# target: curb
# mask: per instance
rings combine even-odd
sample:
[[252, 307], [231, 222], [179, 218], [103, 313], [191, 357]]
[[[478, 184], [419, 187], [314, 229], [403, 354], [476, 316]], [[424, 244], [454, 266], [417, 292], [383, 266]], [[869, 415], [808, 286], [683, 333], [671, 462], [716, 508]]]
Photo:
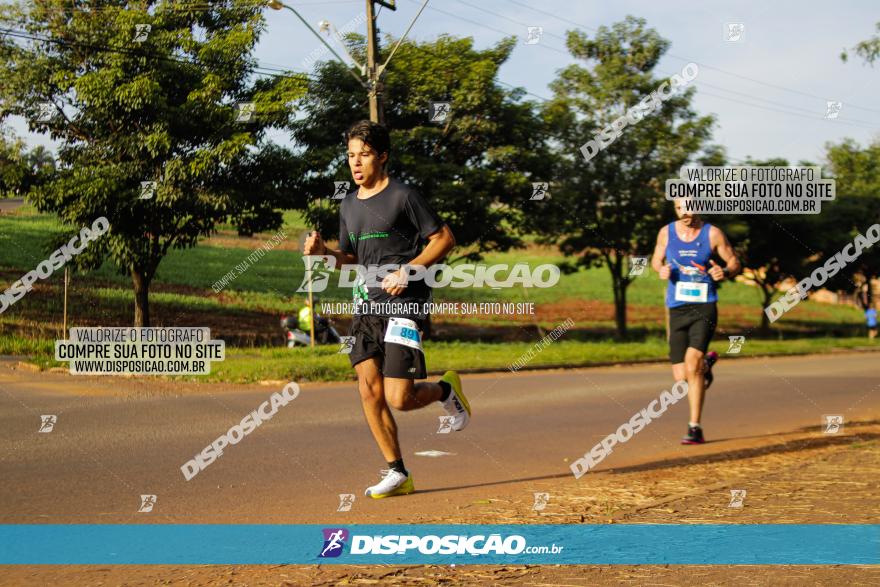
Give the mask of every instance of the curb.
[[[525, 366], [514, 371], [495, 368], [456, 369], [457, 373], [470, 374], [495, 373], [515, 373], [523, 371], [571, 370], [620, 366], [658, 364], [667, 365], [669, 359], [655, 358], [639, 359], [627, 361], [611, 361], [595, 362], [581, 365], [563, 364], [545, 364], [533, 366]], [[808, 351], [779, 354], [766, 353], [749, 355], [735, 354], [719, 354], [722, 358], [729, 359], [760, 358], [780, 358], [800, 356], [833, 354], [850, 353], [873, 353], [880, 352], [880, 347], [856, 347], [848, 349], [831, 349], [820, 352], [812, 352]], [[442, 375], [447, 371], [439, 370], [429, 370], [428, 375]]]
[[40, 372], [41, 368], [38, 364], [30, 362], [22, 361], [17, 361], [15, 369], [21, 369], [33, 372]]
[[[609, 367], [623, 367], [633, 365], [667, 365], [669, 360], [660, 358], [650, 358], [625, 361], [606, 361], [583, 364], [545, 364], [533, 366], [525, 366], [514, 371], [502, 369], [495, 367], [456, 369], [459, 374], [484, 374], [488, 373], [513, 374], [524, 371], [528, 372], [543, 371], [574, 370]], [[726, 359], [765, 358], [779, 358], [816, 355], [855, 353], [880, 353], [880, 347], [854, 347], [849, 349], [831, 349], [820, 352], [797, 352], [781, 354], [764, 353], [751, 355], [731, 354], [720, 355]], [[43, 371], [38, 364], [19, 360], [16, 364], [16, 368], [36, 372]], [[259, 380], [257, 384], [263, 386], [273, 386], [287, 384], [287, 380]], [[69, 369], [62, 367], [52, 367], [44, 371], [58, 373], [69, 373]], [[314, 383], [348, 383], [357, 378], [353, 377], [349, 379], [332, 381], [317, 381]], [[430, 370], [426, 373], [430, 376], [441, 376], [448, 370]], [[138, 376], [132, 374], [117, 374], [117, 376], [132, 378]]]

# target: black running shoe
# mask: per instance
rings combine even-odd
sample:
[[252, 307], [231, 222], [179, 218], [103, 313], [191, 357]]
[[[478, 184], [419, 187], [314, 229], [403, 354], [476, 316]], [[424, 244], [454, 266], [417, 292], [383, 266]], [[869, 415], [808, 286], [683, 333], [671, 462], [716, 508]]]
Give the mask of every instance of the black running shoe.
[[719, 356], [716, 352], [712, 351], [707, 353], [705, 358], [707, 365], [707, 369], [704, 375], [705, 384], [704, 391], [710, 387], [714, 380], [714, 376], [712, 372], [712, 368], [717, 361]]
[[705, 443], [702, 428], [698, 426], [692, 426], [688, 428], [688, 432], [686, 436], [682, 438], [681, 443], [685, 445], [701, 444]]

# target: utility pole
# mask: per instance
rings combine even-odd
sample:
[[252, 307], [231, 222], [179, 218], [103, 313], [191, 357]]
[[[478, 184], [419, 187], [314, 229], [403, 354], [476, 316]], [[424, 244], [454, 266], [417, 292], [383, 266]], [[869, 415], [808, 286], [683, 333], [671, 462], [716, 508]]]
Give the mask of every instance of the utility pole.
[[367, 32], [367, 66], [358, 66], [367, 76], [367, 81], [362, 80], [328, 43], [322, 38], [294, 8], [286, 4], [281, 0], [266, 0], [266, 5], [275, 10], [285, 9], [295, 14], [299, 19], [319, 40], [360, 84], [368, 91], [370, 118], [371, 122], [384, 123], [385, 118], [382, 97], [382, 85], [381, 78], [389, 62], [409, 33], [415, 23], [428, 4], [429, 0], [424, 0], [420, 8], [404, 33], [398, 40], [383, 64], [377, 65], [378, 45], [375, 4], [396, 11], [396, 0], [366, 0]]
[[377, 30], [375, 24], [375, 0], [366, 0], [367, 32], [367, 63], [368, 89], [370, 116], [370, 121], [384, 124], [384, 110], [381, 95], [381, 84], [376, 63], [377, 59], [378, 45]]

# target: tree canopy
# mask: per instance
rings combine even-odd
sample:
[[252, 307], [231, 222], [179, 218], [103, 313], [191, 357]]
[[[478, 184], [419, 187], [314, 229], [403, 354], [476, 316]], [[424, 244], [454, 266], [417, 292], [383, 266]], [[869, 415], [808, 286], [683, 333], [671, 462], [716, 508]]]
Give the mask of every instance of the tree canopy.
[[[475, 50], [472, 38], [458, 39], [445, 35], [430, 43], [404, 41], [390, 62], [384, 78], [385, 121], [392, 135], [389, 174], [415, 186], [448, 223], [455, 234], [460, 257], [478, 259], [485, 250], [503, 251], [523, 244], [523, 203], [530, 198], [533, 182], [547, 178], [550, 162], [543, 126], [533, 103], [523, 100], [523, 90], [502, 88], [497, 79], [498, 71], [513, 51], [515, 39], [505, 39], [489, 49]], [[302, 149], [300, 190], [311, 195], [310, 218], [326, 236], [334, 237], [338, 226], [336, 207], [323, 204], [333, 191], [333, 182], [350, 180], [343, 137], [347, 127], [356, 120], [369, 117], [365, 93], [360, 85], [343, 71], [339, 62], [322, 62], [301, 105], [303, 115], [292, 124], [293, 139]], [[430, 102], [448, 102], [450, 110], [443, 120], [431, 121]], [[365, 53], [364, 39], [356, 35], [349, 35], [350, 50], [357, 58]], [[389, 37], [385, 42], [389, 47], [395, 40]]]
[[[664, 197], [665, 179], [677, 175], [680, 167], [698, 156], [709, 140], [713, 118], [699, 115], [691, 108], [694, 87], [673, 87], [673, 82], [657, 76], [653, 70], [670, 45], [641, 19], [631, 17], [610, 27], [600, 27], [593, 38], [579, 31], [568, 32], [568, 49], [577, 62], [563, 69], [551, 86], [555, 96], [542, 110], [554, 138], [556, 162], [555, 186], [550, 206], [536, 201], [533, 227], [546, 226], [553, 241], [580, 266], [607, 266], [612, 275], [618, 335], [626, 335], [626, 290], [631, 282], [629, 260], [631, 256], [650, 256], [658, 230], [672, 215], [673, 207]], [[584, 152], [585, 144], [592, 139], [595, 143]]]
[[281, 222], [280, 208], [292, 207], [287, 172], [290, 152], [264, 142], [266, 128], [289, 123], [290, 104], [304, 93], [303, 79], [292, 76], [256, 79], [253, 51], [265, 27], [261, 5], [248, 0], [228, 0], [200, 4], [159, 1], [128, 2], [102, 1], [73, 6], [65, 0], [48, 0], [37, 4], [19, 2], [2, 9], [0, 25], [13, 32], [0, 38], [0, 96], [4, 113], [24, 116], [33, 132], [47, 133], [60, 143], [58, 173], [35, 191], [32, 200], [40, 211], [55, 212], [72, 233], [102, 216], [109, 218], [111, 230], [75, 259], [79, 266], [95, 267], [107, 257], [132, 278], [136, 297], [135, 325], [149, 325], [148, 289], [161, 260], [171, 248], [191, 247], [214, 230], [217, 223], [230, 219], [249, 231], [277, 228]]

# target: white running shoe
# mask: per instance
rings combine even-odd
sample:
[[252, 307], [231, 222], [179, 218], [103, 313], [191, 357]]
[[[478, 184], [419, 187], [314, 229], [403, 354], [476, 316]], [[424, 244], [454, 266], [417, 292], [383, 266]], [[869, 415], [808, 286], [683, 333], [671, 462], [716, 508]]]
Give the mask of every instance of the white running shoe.
[[468, 401], [463, 393], [460, 379], [456, 371], [447, 371], [441, 379], [450, 385], [451, 391], [446, 401], [442, 402], [442, 405], [447, 414], [453, 418], [452, 425], [453, 430], [460, 431], [464, 429], [468, 424], [470, 419], [471, 411]]
[[366, 489], [365, 495], [377, 499], [399, 495], [406, 495], [414, 492], [414, 487], [412, 477], [391, 469], [384, 469], [379, 472], [385, 477], [379, 483]]

